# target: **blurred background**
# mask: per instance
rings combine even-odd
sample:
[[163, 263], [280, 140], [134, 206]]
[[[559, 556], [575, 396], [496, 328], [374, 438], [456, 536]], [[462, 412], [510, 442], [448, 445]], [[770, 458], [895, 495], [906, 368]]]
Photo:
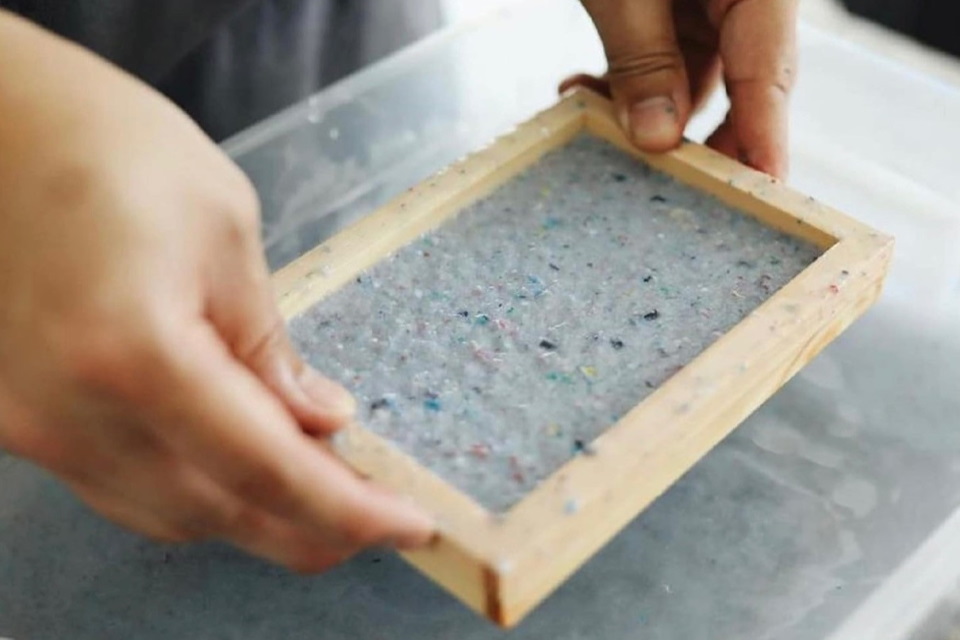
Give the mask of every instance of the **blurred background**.
[[[955, 0], [801, 0], [801, 14], [804, 19], [835, 32], [840, 30], [855, 40], [869, 39], [876, 45], [888, 39], [909, 41], [943, 54], [939, 62], [931, 65], [929, 60], [924, 60], [931, 72], [960, 79], [960, 15], [960, 3]], [[491, 4], [508, 4], [511, 0], [493, 0], [486, 2], [471, 0], [439, 0], [444, 20], [449, 23], [472, 18], [488, 10]], [[892, 56], [905, 56], [910, 49], [891, 41]]]
[[[445, 27], [471, 22], [503, 6], [524, 4], [524, 0], [274, 0], [250, 5], [222, 32], [186, 58], [159, 87], [182, 106], [217, 140], [222, 140], [421, 39]], [[960, 63], [951, 56], [960, 52], [960, 4], [952, 0], [801, 0], [802, 20], [851, 41], [858, 41], [886, 57], [899, 58], [912, 66], [922, 66], [923, 74], [960, 83]], [[566, 11], [576, 0], [558, 1], [557, 11]]]
[[[925, 46], [953, 56], [960, 56], [960, 3], [955, 0], [801, 0], [801, 11], [804, 18], [837, 28], [862, 29], [865, 23], [868, 31], [871, 27], [881, 27]], [[443, 20], [448, 23], [473, 18], [489, 10], [491, 5], [509, 4], [511, 0], [491, 0], [484, 2], [473, 0], [439, 0]]]
[[915, 38], [925, 44], [955, 55], [960, 54], [960, 40], [957, 29], [960, 24], [960, 4], [949, 0], [842, 0], [845, 7], [854, 13], [870, 19]]
[[[839, 32], [851, 39], [890, 50], [883, 53], [925, 66], [925, 71], [960, 83], [960, 3], [955, 0], [801, 0], [801, 15], [803, 19], [835, 33]], [[439, 0], [445, 21], [453, 22], [474, 17], [489, 8], [491, 4], [508, 4], [512, 0], [492, 0], [488, 2], [477, 2], [473, 0]], [[918, 56], [908, 42], [940, 54], [931, 61], [931, 56]]]

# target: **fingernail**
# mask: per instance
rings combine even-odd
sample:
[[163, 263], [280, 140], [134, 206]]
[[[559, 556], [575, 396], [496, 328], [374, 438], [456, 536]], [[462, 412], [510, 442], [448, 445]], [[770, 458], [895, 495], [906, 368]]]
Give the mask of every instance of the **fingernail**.
[[411, 508], [405, 515], [407, 530], [395, 536], [388, 542], [388, 546], [401, 550], [417, 549], [434, 544], [439, 534], [434, 521], [418, 509]]
[[642, 148], [650, 148], [654, 150], [666, 149], [676, 144], [679, 136], [678, 127], [678, 116], [676, 106], [673, 100], [668, 97], [655, 97], [633, 104], [629, 112], [629, 130], [632, 134], [635, 143]]
[[431, 543], [438, 534], [438, 524], [435, 519], [418, 505], [411, 496], [398, 494], [374, 485], [369, 485], [371, 490], [380, 495], [383, 500], [380, 514], [393, 520], [396, 533], [388, 540], [383, 541], [385, 545], [402, 550], [422, 547]]
[[352, 417], [356, 411], [356, 401], [350, 393], [338, 384], [321, 375], [311, 368], [306, 367], [300, 377], [300, 386], [312, 402], [326, 413], [344, 417]]

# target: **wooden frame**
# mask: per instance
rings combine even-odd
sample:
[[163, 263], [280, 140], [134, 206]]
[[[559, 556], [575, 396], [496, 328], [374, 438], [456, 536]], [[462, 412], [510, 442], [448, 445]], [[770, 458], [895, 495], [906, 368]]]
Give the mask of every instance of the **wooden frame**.
[[[414, 499], [438, 518], [440, 533], [432, 546], [402, 556], [469, 606], [502, 626], [513, 626], [878, 299], [891, 257], [893, 240], [763, 175], [700, 145], [688, 142], [666, 155], [649, 155], [636, 151], [621, 132], [608, 100], [580, 89], [488, 147], [434, 176], [278, 272], [274, 280], [284, 316], [292, 318], [388, 255], [443, 222], [584, 130], [608, 141], [645, 162], [769, 225], [821, 247], [823, 255], [594, 441], [591, 455], [575, 456], [503, 516], [496, 516], [376, 435], [355, 424], [335, 439], [337, 452], [360, 473]], [[574, 491], [581, 507], [574, 513], [565, 512], [564, 497]]]

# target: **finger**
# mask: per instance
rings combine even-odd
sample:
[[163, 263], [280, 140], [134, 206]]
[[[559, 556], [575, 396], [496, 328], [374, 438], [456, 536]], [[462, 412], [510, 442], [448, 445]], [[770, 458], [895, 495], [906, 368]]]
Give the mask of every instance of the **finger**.
[[[710, 97], [719, 85], [721, 80], [721, 66], [716, 50], [710, 51], [697, 43], [687, 43], [681, 37], [681, 44], [687, 64], [690, 85], [691, 105], [691, 115], [695, 114], [705, 106]], [[562, 95], [577, 87], [583, 87], [607, 98], [611, 98], [610, 82], [607, 78], [583, 73], [569, 76], [559, 84], [558, 93]]]
[[94, 484], [72, 481], [71, 486], [80, 498], [101, 515], [127, 528], [162, 542], [181, 542], [219, 538], [262, 558], [301, 572], [319, 572], [345, 560], [358, 549], [326, 540], [321, 532], [295, 526], [261, 509], [242, 504], [236, 497], [225, 492], [195, 467], [181, 464], [169, 457], [154, 456], [154, 460], [137, 460], [123, 469], [124, 482], [117, 484], [114, 478]]
[[[147, 514], [150, 520], [158, 524], [175, 539], [192, 540], [208, 538], [233, 528], [246, 508], [235, 497], [225, 492], [199, 469], [177, 457], [165, 446], [159, 445], [150, 450], [128, 452], [121, 448], [100, 455], [99, 462], [107, 460], [107, 465], [97, 464], [95, 470], [88, 470], [80, 476], [71, 474], [67, 476], [72, 485], [83, 489], [83, 496], [98, 500], [98, 504], [110, 503], [116, 516], [124, 520], [147, 519], [141, 514]], [[119, 434], [125, 429], [121, 428], [113, 430]]]
[[410, 547], [428, 542], [434, 528], [430, 519], [413, 506], [357, 477], [343, 463], [303, 434], [273, 394], [225, 349], [212, 329], [207, 328], [190, 336], [173, 369], [163, 383], [170, 392], [166, 401], [156, 407], [158, 426], [176, 451], [201, 469], [243, 503], [253, 505], [300, 526], [323, 533], [327, 539], [348, 547], [361, 547], [391, 541]]
[[722, 68], [717, 54], [703, 50], [699, 50], [693, 45], [685, 46], [684, 54], [688, 62], [688, 72], [690, 76], [691, 110], [691, 115], [695, 115], [706, 106], [710, 98], [720, 84], [722, 77]]
[[245, 522], [223, 536], [224, 540], [252, 554], [301, 573], [315, 573], [324, 571], [347, 560], [359, 549], [338, 545], [333, 545], [307, 530], [292, 525], [263, 511], [259, 511], [247, 518]]
[[561, 95], [576, 87], [584, 87], [609, 99], [611, 97], [609, 81], [604, 77], [598, 77], [590, 74], [580, 73], [565, 78], [559, 85], [558, 91]]
[[[278, 565], [284, 566], [301, 573], [314, 573], [326, 570], [348, 559], [354, 553], [343, 548], [335, 549], [317, 537], [288, 525], [264, 512], [251, 510], [244, 522], [236, 521], [234, 527], [221, 533], [218, 537], [249, 553]], [[117, 525], [158, 542], [168, 544], [194, 542], [214, 537], [213, 533], [201, 535], [194, 530], [183, 528], [165, 514], [156, 513], [138, 502], [130, 501], [127, 497], [89, 488], [85, 485], [71, 484], [70, 489], [94, 512]]]
[[738, 159], [738, 143], [729, 112], [726, 118], [708, 138], [706, 144], [717, 151], [734, 159]]
[[691, 96], [691, 109], [694, 114], [701, 109], [719, 84], [721, 77], [721, 67], [718, 49], [719, 43], [716, 30], [711, 24], [703, 7], [702, 0], [674, 0], [673, 11], [678, 40], [686, 64]]
[[152, 512], [135, 503], [83, 482], [68, 481], [68, 485], [74, 494], [96, 513], [115, 524], [159, 542], [170, 543], [184, 542], [195, 539], [194, 535], [174, 526], [161, 515]]
[[710, 12], [720, 34], [720, 50], [727, 90], [731, 104], [731, 120], [738, 144], [738, 155], [750, 166], [778, 177], [785, 177], [788, 170], [788, 102], [795, 81], [797, 0], [717, 0], [711, 3]]
[[211, 283], [208, 316], [236, 357], [242, 362], [272, 391], [280, 398], [306, 431], [316, 434], [328, 434], [344, 426], [355, 413], [355, 402], [350, 394], [339, 385], [318, 373], [302, 360], [290, 343], [284, 322], [277, 308], [258, 234], [242, 228], [239, 234], [231, 234], [235, 239], [234, 246], [229, 247], [226, 255], [217, 256], [217, 262], [212, 268], [215, 274]]
[[679, 145], [690, 111], [689, 87], [684, 62], [676, 37], [670, 0], [583, 0], [596, 26], [604, 47], [608, 63], [608, 76], [618, 115], [626, 132], [640, 148], [653, 152], [665, 151]]

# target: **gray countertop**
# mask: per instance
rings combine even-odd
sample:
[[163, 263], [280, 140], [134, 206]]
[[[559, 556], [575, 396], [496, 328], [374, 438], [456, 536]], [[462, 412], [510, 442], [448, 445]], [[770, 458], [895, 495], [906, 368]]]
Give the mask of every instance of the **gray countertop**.
[[[960, 526], [960, 273], [960, 182], [956, 178], [960, 92], [807, 26], [801, 32], [803, 70], [794, 109], [794, 185], [898, 237], [898, 248], [887, 291], [878, 305], [702, 461], [510, 635], [517, 638], [710, 639], [870, 640], [938, 637], [955, 616], [960, 559], [956, 533]], [[154, 545], [96, 519], [49, 476], [11, 457], [0, 457], [0, 634], [22, 640], [105, 638], [383, 638], [491, 638], [503, 636], [390, 554], [369, 553], [320, 577], [299, 578], [216, 544], [177, 548]], [[568, 70], [601, 68], [599, 44], [576, 3], [534, 0], [438, 34], [238, 136], [224, 145], [255, 181], [265, 204], [265, 236], [271, 263], [278, 267], [398, 192], [554, 101], [554, 81]], [[720, 97], [691, 131], [700, 138], [723, 111]]]

